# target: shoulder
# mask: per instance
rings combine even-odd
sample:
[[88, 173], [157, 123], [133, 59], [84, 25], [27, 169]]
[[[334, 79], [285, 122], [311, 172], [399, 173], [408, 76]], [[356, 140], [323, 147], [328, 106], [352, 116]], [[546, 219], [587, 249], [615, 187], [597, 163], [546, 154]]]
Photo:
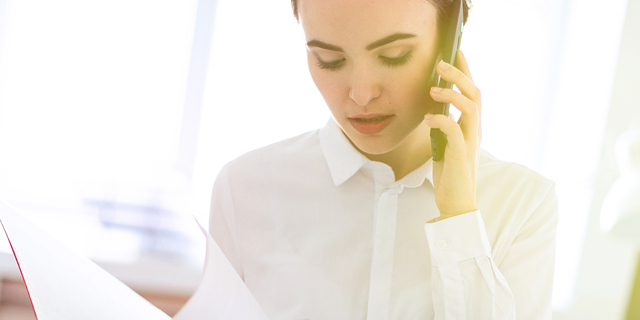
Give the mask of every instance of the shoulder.
[[542, 219], [553, 219], [557, 212], [557, 199], [554, 182], [544, 177], [538, 173], [520, 164], [499, 160], [482, 149], [478, 171], [478, 204], [484, 216], [486, 214], [488, 219], [506, 225], [508, 221], [516, 222], [515, 225], [521, 225], [534, 215]]
[[277, 177], [283, 179], [300, 174], [307, 174], [312, 170], [326, 166], [319, 140], [319, 129], [301, 134], [246, 153], [226, 164], [225, 169], [227, 174], [231, 180], [248, 180], [257, 181], [268, 178], [272, 180]]
[[539, 246], [552, 247], [558, 219], [558, 205], [554, 182], [526, 167], [516, 163], [499, 160], [482, 149], [478, 171], [478, 207], [482, 215], [488, 238], [492, 248], [492, 256], [495, 262], [499, 266], [516, 241], [522, 241]]
[[481, 150], [478, 171], [478, 183], [480, 188], [490, 188], [505, 194], [509, 194], [513, 192], [525, 193], [530, 196], [534, 195], [543, 196], [554, 188], [554, 182], [548, 179], [536, 172], [522, 165], [517, 163], [499, 160], [485, 150]]

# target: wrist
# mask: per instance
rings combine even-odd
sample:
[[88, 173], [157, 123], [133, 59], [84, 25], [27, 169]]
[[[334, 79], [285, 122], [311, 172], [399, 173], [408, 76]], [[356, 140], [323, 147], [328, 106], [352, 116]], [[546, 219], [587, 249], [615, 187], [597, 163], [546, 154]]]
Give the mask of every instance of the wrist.
[[453, 217], [468, 213], [474, 212], [478, 210], [477, 206], [473, 205], [475, 206], [470, 206], [463, 208], [458, 209], [454, 211], [444, 212], [440, 212], [440, 216], [433, 220], [438, 221]]

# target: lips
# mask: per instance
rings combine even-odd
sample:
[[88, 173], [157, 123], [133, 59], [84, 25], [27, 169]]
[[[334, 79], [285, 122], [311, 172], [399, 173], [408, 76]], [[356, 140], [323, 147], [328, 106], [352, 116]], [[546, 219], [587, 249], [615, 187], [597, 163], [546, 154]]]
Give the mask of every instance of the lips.
[[394, 115], [384, 114], [360, 114], [347, 118], [355, 130], [361, 133], [361, 134], [370, 135], [376, 134], [380, 132], [388, 126], [392, 122], [395, 117]]

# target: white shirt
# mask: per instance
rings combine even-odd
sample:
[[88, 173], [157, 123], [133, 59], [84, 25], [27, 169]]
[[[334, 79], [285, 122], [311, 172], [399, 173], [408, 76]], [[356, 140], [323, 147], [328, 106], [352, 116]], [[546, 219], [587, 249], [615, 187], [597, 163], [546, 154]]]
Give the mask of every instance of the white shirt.
[[550, 319], [557, 216], [557, 202], [553, 183], [521, 165], [499, 161], [482, 150], [478, 172], [477, 198], [479, 210], [433, 223], [425, 223], [439, 216], [435, 203], [430, 160], [397, 182], [391, 168], [385, 164], [368, 160], [353, 147], [332, 119], [325, 127], [248, 153], [227, 164], [220, 172], [213, 189], [210, 223], [210, 232], [270, 319], [526, 319]]

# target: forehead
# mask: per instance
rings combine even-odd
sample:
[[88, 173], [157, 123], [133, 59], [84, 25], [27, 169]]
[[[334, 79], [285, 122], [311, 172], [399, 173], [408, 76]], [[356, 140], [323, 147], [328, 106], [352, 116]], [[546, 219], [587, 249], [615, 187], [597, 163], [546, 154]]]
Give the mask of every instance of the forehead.
[[304, 30], [307, 41], [314, 39], [341, 46], [347, 46], [351, 44], [366, 44], [397, 32], [415, 34], [419, 36], [435, 34], [437, 12], [435, 7], [428, 0], [298, 0], [298, 12], [301, 24]]

